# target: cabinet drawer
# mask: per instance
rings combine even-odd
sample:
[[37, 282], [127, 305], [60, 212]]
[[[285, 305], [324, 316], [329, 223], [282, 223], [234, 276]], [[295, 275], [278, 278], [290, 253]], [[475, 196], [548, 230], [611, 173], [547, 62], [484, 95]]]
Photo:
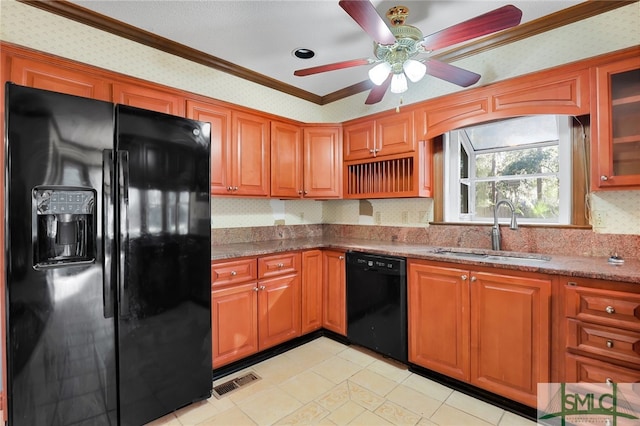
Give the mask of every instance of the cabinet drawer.
[[636, 331], [640, 331], [640, 295], [630, 293], [582, 287], [577, 287], [567, 286], [566, 313], [567, 317], [575, 318], [582, 321], [595, 323], [628, 329]]
[[640, 370], [624, 368], [600, 361], [583, 357], [566, 354], [566, 373], [565, 382], [570, 383], [584, 382], [593, 383], [605, 383], [609, 382], [620, 383], [640, 383]]
[[616, 360], [626, 361], [631, 363], [640, 364], [640, 333], [618, 329], [600, 325], [589, 324], [574, 320], [568, 320], [568, 330], [567, 341], [568, 347], [589, 353], [607, 357]]
[[257, 266], [255, 257], [249, 259], [237, 260], [225, 262], [216, 262], [211, 265], [211, 278], [213, 286], [218, 286], [230, 284], [234, 284], [246, 282], [257, 279]]
[[296, 272], [300, 270], [300, 253], [288, 253], [286, 254], [282, 254], [270, 256], [262, 257], [258, 259], [258, 277], [261, 279]]

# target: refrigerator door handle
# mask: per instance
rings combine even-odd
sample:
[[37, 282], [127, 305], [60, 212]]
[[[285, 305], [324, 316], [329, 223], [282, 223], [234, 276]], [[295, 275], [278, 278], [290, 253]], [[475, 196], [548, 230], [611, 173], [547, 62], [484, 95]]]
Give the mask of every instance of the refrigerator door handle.
[[128, 261], [127, 263], [129, 244], [129, 235], [128, 231], [129, 227], [128, 215], [129, 197], [129, 160], [128, 151], [118, 151], [118, 167], [119, 211], [120, 216], [119, 225], [119, 254], [118, 285], [119, 293], [118, 297], [119, 303], [119, 312], [121, 317], [128, 317], [130, 313], [129, 308], [129, 301], [127, 296], [128, 282]]
[[111, 149], [103, 150], [103, 183], [102, 187], [103, 199], [102, 218], [103, 254], [104, 258], [103, 267], [103, 275], [104, 279], [103, 288], [103, 302], [104, 318], [112, 318], [114, 314], [114, 302], [113, 298], [114, 292], [113, 261], [114, 229], [113, 185], [113, 174], [114, 170], [113, 161], [113, 152]]

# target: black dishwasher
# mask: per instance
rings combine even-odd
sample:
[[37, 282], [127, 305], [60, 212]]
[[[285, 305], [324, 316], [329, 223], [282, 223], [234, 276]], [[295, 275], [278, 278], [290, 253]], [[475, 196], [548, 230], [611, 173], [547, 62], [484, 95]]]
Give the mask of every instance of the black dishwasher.
[[399, 257], [383, 256], [357, 252], [346, 252], [346, 259], [347, 338], [350, 342], [370, 349], [389, 357], [407, 363], [407, 297], [406, 274], [406, 259]]

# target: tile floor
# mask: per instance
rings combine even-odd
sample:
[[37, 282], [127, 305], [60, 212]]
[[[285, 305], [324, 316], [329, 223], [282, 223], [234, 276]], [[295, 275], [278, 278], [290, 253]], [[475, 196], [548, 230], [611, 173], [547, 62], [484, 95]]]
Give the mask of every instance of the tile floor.
[[[405, 366], [385, 359], [365, 349], [354, 346], [346, 346], [325, 337], [322, 337], [244, 370], [256, 372], [261, 378], [218, 399], [214, 398], [191, 405], [151, 423], [152, 426], [210, 425], [223, 426], [260, 425], [437, 425], [465, 426], [470, 425], [533, 426], [537, 423], [476, 399], [410, 372]], [[243, 373], [238, 372], [214, 382], [215, 386]]]

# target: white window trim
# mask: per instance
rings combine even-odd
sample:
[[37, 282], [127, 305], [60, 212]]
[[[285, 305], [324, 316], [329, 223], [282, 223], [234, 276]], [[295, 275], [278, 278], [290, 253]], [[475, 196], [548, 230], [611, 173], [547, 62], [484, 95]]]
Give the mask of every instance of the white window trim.
[[[468, 153], [472, 151], [470, 144], [466, 140], [456, 143], [452, 139], [452, 133], [459, 137], [463, 133], [454, 131], [444, 134], [444, 188], [443, 199], [444, 221], [451, 222], [493, 223], [493, 218], [476, 218], [471, 214], [460, 214], [460, 197], [459, 186], [461, 181], [458, 177], [458, 169], [461, 157], [460, 152], [462, 145], [466, 145]], [[572, 199], [572, 147], [571, 126], [572, 116], [557, 115], [559, 134], [558, 152], [560, 165], [558, 174], [559, 182], [559, 195], [560, 199], [558, 221], [551, 221], [543, 219], [527, 218], [519, 218], [518, 223], [567, 225], [571, 223]], [[475, 191], [469, 191], [469, 206], [475, 206]], [[475, 177], [475, 163], [470, 155], [470, 175]], [[476, 182], [495, 180], [492, 178], [482, 179], [476, 179]], [[544, 141], [538, 146], [545, 146]], [[497, 149], [492, 151], [503, 151]], [[539, 174], [543, 176], [550, 174]], [[539, 175], [529, 175], [535, 177]], [[487, 150], [482, 152], [491, 152]]]

